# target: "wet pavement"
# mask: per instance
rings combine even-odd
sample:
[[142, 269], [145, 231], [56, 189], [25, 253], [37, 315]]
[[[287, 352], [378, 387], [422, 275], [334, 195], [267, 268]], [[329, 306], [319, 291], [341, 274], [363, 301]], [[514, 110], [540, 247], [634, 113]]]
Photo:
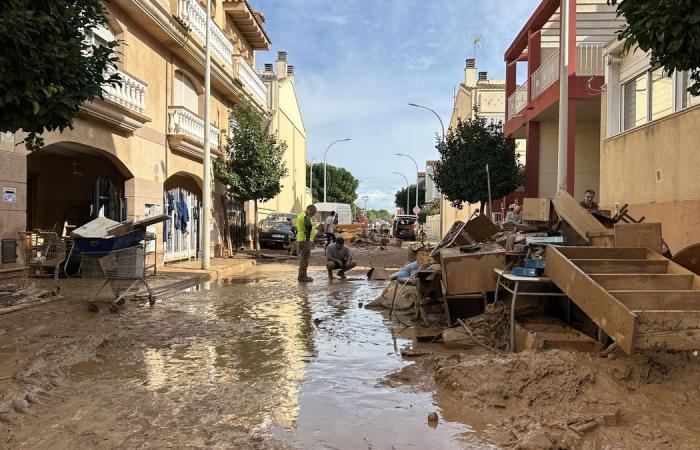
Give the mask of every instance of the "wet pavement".
[[[114, 331], [100, 345], [92, 359], [76, 364], [64, 376], [53, 381], [50, 392], [42, 394], [26, 415], [13, 425], [4, 442], [10, 447], [54, 448], [61, 447], [207, 447], [230, 448], [424, 449], [490, 448], [468, 425], [446, 419], [432, 393], [387, 383], [386, 376], [414, 363], [401, 359], [400, 348], [414, 345], [409, 337], [382, 313], [360, 307], [380, 294], [385, 282], [369, 282], [358, 273], [345, 281], [328, 281], [323, 272], [313, 272], [317, 282], [306, 285], [296, 284], [294, 266], [281, 264], [262, 265], [245, 278], [197, 287], [150, 308], [130, 306], [125, 314], [94, 322], [96, 332], [110, 326]], [[441, 419], [437, 427], [427, 423], [427, 415], [436, 410]], [[35, 433], [40, 423], [43, 433]]]

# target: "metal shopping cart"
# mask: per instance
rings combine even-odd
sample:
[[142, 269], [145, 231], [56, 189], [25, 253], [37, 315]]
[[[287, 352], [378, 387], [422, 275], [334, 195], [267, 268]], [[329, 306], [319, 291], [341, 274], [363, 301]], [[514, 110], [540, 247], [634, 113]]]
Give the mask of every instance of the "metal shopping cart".
[[137, 294], [141, 284], [145, 287], [148, 293], [148, 301], [151, 306], [156, 302], [151, 288], [146, 281], [146, 277], [149, 267], [146, 261], [147, 254], [142, 243], [145, 232], [141, 230], [136, 230], [116, 239], [76, 239], [75, 244], [81, 251], [80, 273], [82, 277], [101, 279], [105, 280], [88, 303], [88, 308], [95, 313], [99, 311], [96, 299], [109, 283], [115, 298], [109, 304], [109, 311], [115, 313], [119, 311], [119, 306], [123, 305], [128, 296]]
[[59, 272], [59, 267], [66, 259], [66, 245], [63, 239], [54, 232], [50, 231], [35, 230], [35, 231], [19, 232], [19, 241], [23, 251], [23, 259], [28, 277], [53, 277], [56, 285], [55, 290], [56, 294], [60, 289]]

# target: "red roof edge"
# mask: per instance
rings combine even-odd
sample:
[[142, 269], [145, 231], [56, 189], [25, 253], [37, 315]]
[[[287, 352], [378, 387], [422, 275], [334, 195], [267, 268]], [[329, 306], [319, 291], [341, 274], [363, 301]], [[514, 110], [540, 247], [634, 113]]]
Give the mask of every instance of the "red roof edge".
[[542, 28], [554, 14], [561, 4], [561, 0], [543, 0], [533, 14], [518, 34], [504, 55], [504, 60], [507, 62], [516, 60], [523, 52], [527, 46], [528, 40], [528, 32], [531, 30], [536, 31]]

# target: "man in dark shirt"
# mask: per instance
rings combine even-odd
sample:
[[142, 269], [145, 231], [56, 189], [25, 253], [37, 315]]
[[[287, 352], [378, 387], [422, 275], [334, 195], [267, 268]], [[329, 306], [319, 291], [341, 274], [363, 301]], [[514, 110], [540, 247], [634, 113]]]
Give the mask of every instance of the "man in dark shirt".
[[593, 189], [588, 189], [585, 193], [585, 197], [583, 201], [579, 202], [581, 206], [590, 211], [598, 211], [598, 204], [594, 201], [596, 193]]
[[335, 243], [330, 245], [326, 249], [326, 263], [329, 279], [333, 279], [333, 270], [338, 269], [338, 276], [341, 278], [346, 278], [344, 273], [357, 265], [352, 259], [352, 255], [349, 248], [344, 245], [344, 239], [338, 236]]

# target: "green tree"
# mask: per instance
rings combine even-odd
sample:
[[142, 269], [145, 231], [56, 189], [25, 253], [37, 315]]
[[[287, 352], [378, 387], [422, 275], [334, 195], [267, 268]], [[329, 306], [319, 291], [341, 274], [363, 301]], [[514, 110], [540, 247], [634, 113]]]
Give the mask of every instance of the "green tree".
[[266, 201], [274, 197], [281, 192], [282, 186], [281, 182], [288, 172], [283, 159], [287, 144], [283, 141], [278, 144], [276, 135], [271, 134], [269, 124], [264, 126], [264, 116], [248, 102], [234, 107], [232, 114], [232, 130], [230, 130], [225, 152], [227, 157], [223, 159], [214, 159], [215, 177], [226, 187], [227, 193], [230, 197], [241, 202], [253, 200], [255, 204], [256, 248], [259, 248], [257, 228], [258, 224], [257, 214], [259, 201]]
[[69, 128], [83, 103], [102, 96], [102, 87], [119, 84], [120, 78], [113, 70], [118, 59], [114, 52], [118, 42], [109, 42], [103, 45], [89, 44], [86, 40], [86, 35], [99, 26], [106, 25], [105, 11], [101, 0], [2, 0], [0, 4], [0, 117], [0, 131], [16, 133], [20, 129], [27, 133], [24, 143], [29, 151], [39, 150], [43, 145], [42, 133]]
[[[330, 202], [352, 204], [357, 200], [357, 189], [359, 185], [359, 181], [347, 170], [343, 168], [330, 165], [327, 165], [327, 201]], [[323, 201], [324, 179], [324, 167], [323, 163], [313, 164], [313, 181], [312, 194], [314, 203]]]
[[385, 209], [378, 209], [380, 210], [372, 209], [368, 209], [367, 212], [367, 216], [368, 220], [372, 221], [379, 220], [387, 220], [391, 219], [392, 214], [388, 211]]
[[473, 203], [480, 202], [482, 209], [488, 198], [488, 189], [486, 171], [486, 165], [489, 165], [492, 199], [501, 198], [518, 188], [518, 167], [515, 151], [514, 139], [506, 139], [500, 122], [492, 123], [479, 115], [464, 122], [459, 121], [456, 127], [451, 130], [444, 141], [439, 141], [436, 147], [440, 154], [440, 160], [436, 163], [433, 178], [438, 189], [456, 208], [461, 208], [463, 203]]
[[617, 5], [617, 14], [626, 20], [626, 25], [618, 34], [618, 39], [625, 41], [624, 47], [626, 51], [638, 45], [642, 52], [651, 52], [651, 67], [662, 67], [669, 75], [675, 71], [689, 71], [691, 81], [687, 90], [693, 95], [700, 95], [700, 1], [696, 0], [608, 0], [609, 5]]
[[[413, 214], [412, 210], [415, 205], [416, 184], [411, 184], [408, 188], [409, 190], [407, 194], [407, 188], [403, 188], [395, 193], [395, 205], [400, 208], [406, 208], [407, 200], [407, 195], [409, 202], [409, 211], [406, 212], [406, 214]], [[425, 181], [420, 181], [418, 192], [419, 196], [418, 201], [419, 205], [423, 205], [425, 202]]]

